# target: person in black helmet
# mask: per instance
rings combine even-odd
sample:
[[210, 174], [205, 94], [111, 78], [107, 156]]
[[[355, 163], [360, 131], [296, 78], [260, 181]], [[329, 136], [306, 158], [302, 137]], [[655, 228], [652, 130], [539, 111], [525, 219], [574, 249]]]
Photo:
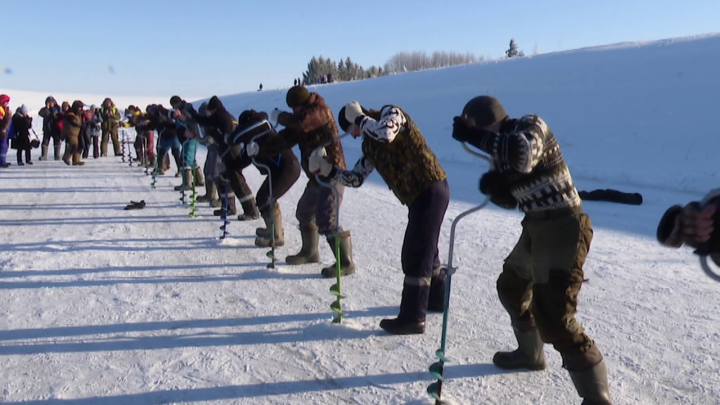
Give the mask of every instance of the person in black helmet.
[[547, 367], [542, 345], [549, 342], [559, 352], [579, 395], [584, 398], [583, 404], [611, 404], [608, 387], [606, 367], [599, 349], [575, 318], [579, 294], [584, 278], [583, 266], [593, 237], [591, 220], [582, 210], [581, 201], [555, 136], [544, 121], [536, 115], [526, 115], [518, 119], [511, 119], [500, 102], [493, 97], [481, 96], [469, 100], [460, 115], [454, 118], [453, 139], [471, 144], [493, 157], [493, 168], [480, 179], [480, 191], [489, 196], [492, 202], [504, 208], [519, 209], [525, 213], [520, 239], [505, 261], [496, 285], [500, 301], [509, 314], [519, 348], [511, 352], [497, 352], [492, 360], [499, 368], [541, 370]]

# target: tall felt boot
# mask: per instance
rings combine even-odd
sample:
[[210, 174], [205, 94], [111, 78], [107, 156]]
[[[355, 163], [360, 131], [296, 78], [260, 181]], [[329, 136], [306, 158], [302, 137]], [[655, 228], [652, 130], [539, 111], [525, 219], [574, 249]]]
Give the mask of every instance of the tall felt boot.
[[522, 332], [514, 328], [516, 339], [518, 343], [518, 349], [511, 352], [496, 352], [493, 358], [493, 363], [498, 367], [505, 370], [528, 369], [534, 371], [542, 370], [546, 368], [546, 361], [543, 348], [544, 344], [537, 329], [535, 328]]
[[44, 145], [41, 148], [41, 156], [39, 160], [44, 161], [48, 160], [47, 159], [48, 150], [48, 146]]
[[260, 216], [256, 203], [255, 199], [250, 195], [241, 200], [241, 205], [243, 209], [243, 214], [239, 215], [238, 218], [239, 221], [248, 221], [258, 219]]
[[205, 180], [204, 178], [202, 169], [198, 167], [197, 166], [194, 170], [195, 180], [195, 185], [198, 186], [205, 186]]
[[54, 147], [54, 160], [56, 160], [57, 161], [62, 159], [62, 155], [63, 155], [61, 152], [62, 144], [55, 144]]
[[336, 259], [336, 263], [331, 266], [322, 269], [321, 274], [327, 278], [333, 278], [337, 277], [337, 261], [339, 261], [341, 266], [341, 276], [347, 276], [355, 273], [355, 266], [352, 257], [352, 248], [350, 231], [344, 231], [339, 234], [340, 240], [340, 253], [339, 258], [336, 246], [336, 239], [335, 235], [327, 236], [327, 241]]
[[190, 190], [192, 186], [191, 181], [192, 183], [192, 170], [190, 169], [183, 169], [181, 172], [182, 180], [182, 184], [174, 187], [174, 191]]
[[602, 361], [590, 369], [580, 372], [570, 371], [569, 373], [575, 387], [579, 395], [583, 400], [582, 405], [611, 405], [612, 403], [610, 398], [607, 377], [607, 371], [604, 361]]
[[157, 156], [149, 156], [147, 159], [147, 163], [145, 167], [148, 168], [154, 168], [157, 160]]
[[197, 197], [197, 202], [209, 202], [218, 199], [217, 193], [217, 189], [216, 185], [213, 181], [209, 180], [205, 183], [206, 193], [207, 194]]
[[[274, 242], [276, 247], [284, 246], [284, 231], [281, 212], [279, 207], [276, 203], [274, 212], [272, 214], [272, 218], [275, 238]], [[266, 210], [262, 216], [268, 231], [268, 236], [264, 237], [258, 236], [255, 241], [255, 245], [259, 247], [271, 247], [272, 243], [272, 239], [269, 235], [269, 229], [271, 229], [271, 220], [270, 213]]]
[[[227, 214], [226, 214], [229, 218], [229, 216], [233, 216], [237, 214], [236, 202], [235, 195], [231, 192], [228, 196]], [[221, 216], [222, 214], [222, 208], [213, 211], [214, 216]]]
[[300, 225], [300, 230], [302, 241], [302, 247], [299, 253], [295, 255], [286, 256], [286, 263], [292, 265], [300, 265], [310, 263], [316, 263], [320, 262], [320, 256], [318, 248], [319, 239], [318, 228], [314, 223], [307, 225]]

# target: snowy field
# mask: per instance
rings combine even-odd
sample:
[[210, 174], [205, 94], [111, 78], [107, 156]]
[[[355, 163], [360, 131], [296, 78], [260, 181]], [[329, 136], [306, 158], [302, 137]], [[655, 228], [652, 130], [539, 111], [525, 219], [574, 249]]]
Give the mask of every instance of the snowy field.
[[[0, 170], [0, 403], [21, 404], [432, 404], [424, 390], [434, 380], [427, 370], [440, 343], [441, 315], [430, 313], [424, 336], [388, 336], [377, 326], [380, 319], [397, 314], [403, 278], [399, 256], [407, 213], [375, 173], [361, 189], [347, 189], [341, 212], [342, 225], [352, 232], [357, 274], [343, 279], [347, 323], [332, 325], [330, 281], [318, 275], [321, 267], [332, 263], [330, 249], [321, 242], [322, 265], [288, 266], [281, 260], [301, 247], [294, 208], [306, 182], [303, 176], [281, 201], [286, 231], [286, 245], [279, 249], [277, 270], [267, 270], [266, 250], [254, 247], [254, 229], [263, 222], [230, 222], [231, 239], [218, 240], [220, 222], [204, 204], [193, 219], [172, 189], [180, 180], [171, 176], [159, 177], [157, 189], [150, 189], [150, 177], [116, 158], [90, 159], [85, 167], [69, 167], [60, 162], [39, 162], [34, 165]], [[720, 181], [717, 165], [720, 136], [709, 122], [718, 109], [720, 35], [596, 48], [316, 87], [335, 111], [354, 98], [370, 108], [396, 102], [413, 116], [448, 171], [452, 196], [440, 242], [442, 260], [446, 260], [451, 220], [481, 201], [476, 182], [487, 166], [467, 154], [450, 136], [452, 120], [469, 98], [487, 91], [501, 99], [512, 116], [533, 112], [543, 116], [558, 137], [580, 191], [611, 188], [644, 195], [641, 207], [589, 201], [583, 204], [594, 224], [595, 234], [585, 269], [589, 281], [582, 288], [578, 318], [605, 355], [615, 404], [720, 404], [720, 285], [705, 277], [690, 251], [665, 249], [654, 240], [657, 221], [668, 206], [700, 198]], [[489, 207], [467, 218], [458, 226], [447, 354], [454, 361], [447, 366], [443, 396], [461, 404], [571, 404], [580, 402], [556, 351], [546, 345], [549, 367], [543, 372], [503, 372], [492, 365], [492, 354], [515, 346], [509, 319], [496, 297], [495, 281], [520, 232], [521, 213]], [[245, 109], [284, 108], [284, 91], [244, 93], [223, 98], [233, 115]], [[24, 93], [28, 101], [6, 90], [16, 104], [41, 103], [47, 94]], [[344, 144], [350, 165], [358, 158], [360, 140], [345, 139]], [[245, 172], [254, 191], [263, 180], [253, 167]], [[144, 210], [122, 211], [125, 204], [142, 199], [148, 203]]]

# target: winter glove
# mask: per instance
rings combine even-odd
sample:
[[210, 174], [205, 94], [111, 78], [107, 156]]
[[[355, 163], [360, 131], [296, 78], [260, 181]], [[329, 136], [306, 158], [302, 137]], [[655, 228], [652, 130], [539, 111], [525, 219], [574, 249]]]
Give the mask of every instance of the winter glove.
[[456, 140], [460, 142], [468, 142], [476, 137], [474, 130], [475, 128], [474, 123], [465, 117], [457, 116], [454, 119], [452, 137]]
[[246, 152], [248, 156], [252, 157], [257, 156], [260, 150], [260, 146], [255, 142], [249, 142], [246, 146]]
[[271, 122], [278, 122], [278, 119], [282, 111], [277, 108], [275, 108], [270, 114], [270, 118]]
[[321, 147], [322, 148], [315, 149], [311, 154], [309, 158], [309, 163], [308, 165], [309, 171], [315, 174], [319, 174], [324, 177], [327, 177], [333, 169], [333, 165], [327, 161], [326, 157], [327, 155], [325, 149]]
[[518, 205], [516, 200], [508, 188], [504, 177], [499, 171], [491, 170], [483, 175], [480, 180], [479, 187], [481, 192], [489, 197], [490, 202], [502, 208], [509, 209], [515, 209]]
[[359, 103], [355, 101], [351, 101], [345, 105], [345, 117], [349, 123], [354, 123], [359, 126], [361, 121], [365, 116]]

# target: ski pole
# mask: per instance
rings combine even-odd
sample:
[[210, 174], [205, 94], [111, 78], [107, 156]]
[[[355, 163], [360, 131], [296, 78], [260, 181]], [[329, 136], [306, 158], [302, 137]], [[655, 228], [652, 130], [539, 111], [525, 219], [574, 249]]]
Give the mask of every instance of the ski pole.
[[[703, 247], [698, 249], [699, 251], [700, 259], [699, 257], [701, 267], [708, 276], [715, 281], [720, 282], [720, 275], [712, 270], [709, 265], [708, 259], [709, 251], [708, 253], [709, 247], [706, 243]], [[710, 191], [703, 199], [700, 203], [701, 208], [705, 207], [714, 199], [720, 196], [720, 188]], [[720, 232], [720, 230], [716, 229], [712, 232]], [[720, 215], [720, 213], [716, 213], [715, 216]]]
[[[444, 379], [444, 364], [451, 361], [446, 356], [447, 329], [449, 317], [449, 309], [452, 275], [458, 270], [453, 266], [454, 248], [454, 244], [457, 224], [464, 218], [484, 208], [489, 203], [489, 197], [486, 197], [484, 201], [479, 205], [461, 213], [452, 221], [450, 237], [447, 268], [444, 269], [446, 275], [445, 298], [443, 316], [441, 343], [440, 349], [436, 351], [436, 357], [440, 360], [430, 365], [429, 372], [438, 380], [429, 385], [426, 392], [436, 400], [434, 405], [442, 405], [448, 402], [441, 400], [442, 386]], [[467, 147], [466, 143], [462, 143], [463, 148], [470, 154], [487, 161], [492, 165], [492, 160], [488, 156], [474, 151]]]

